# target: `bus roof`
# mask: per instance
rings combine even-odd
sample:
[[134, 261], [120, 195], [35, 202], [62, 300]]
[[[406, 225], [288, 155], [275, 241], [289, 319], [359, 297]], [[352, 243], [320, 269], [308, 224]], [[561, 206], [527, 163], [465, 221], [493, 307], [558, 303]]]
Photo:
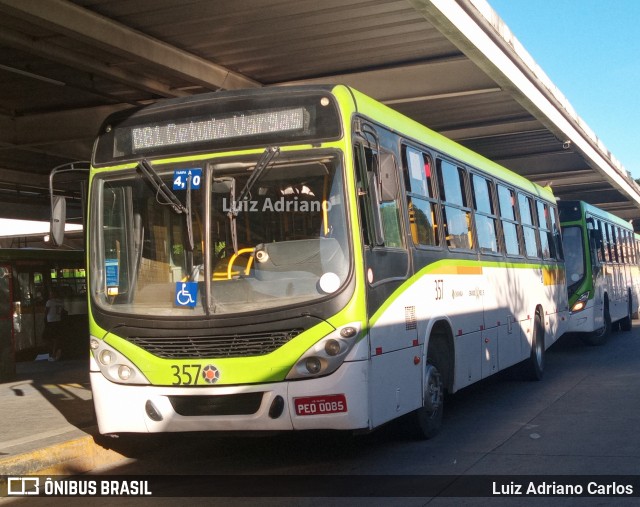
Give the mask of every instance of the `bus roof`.
[[[333, 93], [344, 111], [361, 114], [388, 127], [405, 138], [442, 152], [473, 168], [482, 170], [514, 186], [555, 203], [555, 198], [550, 188], [540, 186], [432, 130], [362, 93], [345, 85], [299, 85], [243, 90], [223, 91], [165, 100], [143, 107], [139, 107], [117, 112], [107, 118], [100, 129], [101, 133], [109, 132], [111, 128], [124, 120], [134, 123], [139, 123], [158, 115], [167, 117], [181, 110], [187, 110], [212, 101], [235, 100], [241, 98], [249, 98], [272, 94], [276, 96], [289, 96], [293, 93], [310, 93], [314, 92]], [[351, 118], [343, 118], [344, 123], [349, 122]], [[94, 159], [93, 166], [98, 165]]]
[[632, 231], [633, 227], [631, 223], [611, 213], [601, 209], [584, 201], [572, 200], [567, 201], [563, 200], [558, 202], [560, 207], [571, 206], [578, 206], [581, 208], [583, 216], [587, 213], [602, 219], [607, 220], [627, 229]]
[[339, 97], [343, 94], [341, 88], [348, 91], [355, 101], [355, 111], [380, 123], [387, 126], [409, 140], [413, 140], [444, 153], [473, 168], [482, 170], [512, 185], [551, 201], [555, 203], [555, 198], [550, 188], [540, 186], [479, 154], [442, 135], [356, 90], [338, 84], [332, 92]]

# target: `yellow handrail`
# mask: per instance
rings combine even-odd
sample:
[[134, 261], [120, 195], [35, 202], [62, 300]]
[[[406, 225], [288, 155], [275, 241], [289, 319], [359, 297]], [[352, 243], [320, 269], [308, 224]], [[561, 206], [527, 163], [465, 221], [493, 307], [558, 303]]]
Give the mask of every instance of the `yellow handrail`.
[[[245, 248], [238, 251], [238, 252], [233, 254], [230, 259], [228, 263], [227, 272], [227, 279], [231, 279], [232, 275], [232, 270], [233, 264], [236, 258], [240, 255], [247, 253], [253, 253], [255, 250], [255, 248]], [[248, 276], [253, 260], [253, 256], [251, 256], [246, 266], [244, 274]]]

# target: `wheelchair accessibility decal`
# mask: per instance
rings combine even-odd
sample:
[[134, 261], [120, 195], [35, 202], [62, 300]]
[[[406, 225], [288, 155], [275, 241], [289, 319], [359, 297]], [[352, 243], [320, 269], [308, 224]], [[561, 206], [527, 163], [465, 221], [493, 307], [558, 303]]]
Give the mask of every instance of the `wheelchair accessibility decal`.
[[176, 286], [174, 302], [176, 306], [189, 307], [195, 307], [197, 298], [198, 284], [197, 282], [177, 282]]

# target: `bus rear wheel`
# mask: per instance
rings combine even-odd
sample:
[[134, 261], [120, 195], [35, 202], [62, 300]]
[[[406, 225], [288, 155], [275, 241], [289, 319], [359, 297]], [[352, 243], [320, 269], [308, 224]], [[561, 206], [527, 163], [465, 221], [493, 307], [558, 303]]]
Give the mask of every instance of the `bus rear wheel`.
[[621, 331], [630, 331], [632, 328], [632, 295], [630, 290], [628, 290], [627, 298], [628, 302], [628, 306], [627, 313], [626, 317], [620, 320], [619, 325]]
[[543, 378], [544, 370], [545, 336], [545, 331], [541, 314], [537, 311], [535, 315], [531, 350], [529, 359], [524, 364], [525, 377], [530, 380], [540, 380]]

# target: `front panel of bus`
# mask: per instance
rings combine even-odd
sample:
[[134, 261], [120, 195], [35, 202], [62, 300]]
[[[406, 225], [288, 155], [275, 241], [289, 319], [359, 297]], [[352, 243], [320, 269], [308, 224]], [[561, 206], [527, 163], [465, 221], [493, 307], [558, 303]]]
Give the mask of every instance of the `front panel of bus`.
[[319, 428], [350, 429], [368, 427], [366, 368], [368, 353], [362, 324], [365, 310], [356, 274], [362, 263], [354, 255], [352, 198], [355, 194], [347, 131], [350, 117], [342, 118], [335, 98], [326, 89], [300, 93], [277, 92], [265, 100], [261, 94], [196, 99], [106, 125], [97, 144], [91, 183], [90, 236], [92, 339], [91, 377], [101, 433], [121, 432]]

